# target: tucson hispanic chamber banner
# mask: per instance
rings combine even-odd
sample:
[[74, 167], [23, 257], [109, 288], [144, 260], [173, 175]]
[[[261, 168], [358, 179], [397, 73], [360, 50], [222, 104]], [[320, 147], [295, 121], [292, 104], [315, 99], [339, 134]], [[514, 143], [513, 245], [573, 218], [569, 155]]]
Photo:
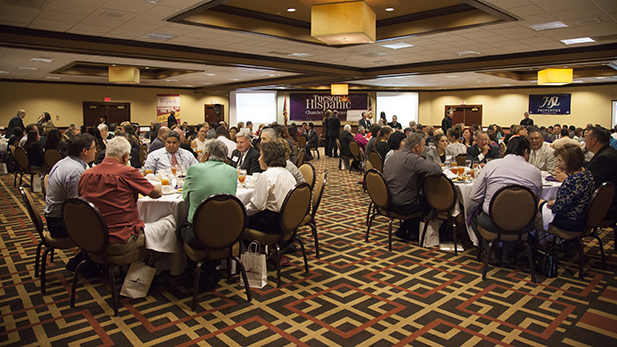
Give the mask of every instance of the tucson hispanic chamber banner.
[[167, 120], [172, 110], [176, 112], [175, 117], [178, 123], [181, 124], [180, 117], [180, 95], [157, 94], [157, 122], [163, 125], [167, 125]]
[[571, 94], [544, 94], [540, 95], [529, 95], [529, 114], [540, 114], [563, 115], [570, 115], [571, 98]]
[[356, 121], [360, 119], [362, 112], [366, 112], [368, 107], [368, 94], [353, 94], [342, 96], [331, 95], [326, 93], [322, 94], [304, 93], [290, 93], [290, 120], [295, 121], [321, 121], [326, 110], [337, 110], [339, 118], [343, 121]]

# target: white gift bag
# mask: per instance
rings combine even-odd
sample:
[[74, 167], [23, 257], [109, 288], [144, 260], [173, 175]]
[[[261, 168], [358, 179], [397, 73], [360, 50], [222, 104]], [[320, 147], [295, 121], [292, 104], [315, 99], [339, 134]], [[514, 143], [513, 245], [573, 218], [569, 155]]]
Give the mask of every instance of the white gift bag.
[[156, 269], [141, 262], [133, 262], [130, 267], [123, 284], [120, 294], [132, 298], [142, 298], [147, 296], [151, 284], [156, 273]]
[[32, 183], [32, 191], [36, 193], [37, 192], [42, 192], [42, 178], [40, 174], [38, 174], [33, 178]]
[[[440, 242], [439, 237], [439, 231], [440, 227], [443, 222], [442, 220], [432, 220], [428, 225], [425, 238], [424, 239], [424, 243], [420, 246], [429, 248], [439, 246]], [[422, 240], [422, 236], [424, 232], [425, 222], [421, 220], [420, 225], [420, 229], [419, 240]]]
[[267, 285], [267, 271], [266, 256], [261, 251], [260, 244], [256, 241], [252, 241], [246, 252], [241, 255], [241, 260], [246, 272], [250, 287], [261, 289]]

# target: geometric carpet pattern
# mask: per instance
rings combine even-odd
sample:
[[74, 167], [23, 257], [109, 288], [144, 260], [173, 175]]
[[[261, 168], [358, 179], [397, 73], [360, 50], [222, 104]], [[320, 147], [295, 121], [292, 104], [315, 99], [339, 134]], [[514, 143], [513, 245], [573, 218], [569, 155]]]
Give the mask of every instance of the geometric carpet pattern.
[[[365, 241], [365, 220], [369, 199], [358, 182], [362, 175], [338, 169], [338, 159], [321, 157], [312, 161], [318, 172], [329, 169], [328, 182], [316, 219], [318, 228], [321, 259], [316, 259], [313, 241], [309, 227], [299, 231], [307, 250], [310, 272], [305, 274], [300, 253], [290, 255], [291, 265], [282, 269], [282, 288], [276, 289], [276, 271], [269, 271], [269, 283], [263, 290], [253, 289], [253, 300], [249, 304], [240, 283], [223, 279], [212, 291], [201, 288], [196, 312], [191, 311], [192, 289], [185, 276], [157, 275], [147, 298], [138, 299], [120, 298], [119, 317], [113, 317], [109, 284], [106, 277], [82, 279], [77, 291], [76, 308], [69, 308], [69, 294], [73, 273], [63, 267], [78, 251], [56, 251], [53, 261], [47, 264], [47, 293], [41, 295], [39, 279], [34, 279], [34, 260], [38, 237], [9, 174], [0, 177], [0, 345], [17, 346], [192, 346], [400, 346], [404, 345], [423, 346], [614, 346], [617, 342], [617, 257], [612, 229], [601, 231], [607, 259], [607, 269], [602, 271], [598, 243], [590, 241], [585, 243], [585, 281], [578, 280], [578, 256], [561, 260], [576, 273], [574, 277], [560, 268], [558, 277], [549, 279], [537, 273], [537, 283], [532, 283], [528, 268], [490, 267], [487, 280], [481, 280], [482, 265], [475, 260], [475, 248], [467, 242], [465, 251], [455, 256], [453, 252], [419, 247], [416, 242], [404, 243], [394, 237], [392, 253], [388, 251], [387, 223], [384, 217], [374, 220], [369, 241]], [[35, 206], [42, 212], [44, 201], [41, 194], [35, 194]]]

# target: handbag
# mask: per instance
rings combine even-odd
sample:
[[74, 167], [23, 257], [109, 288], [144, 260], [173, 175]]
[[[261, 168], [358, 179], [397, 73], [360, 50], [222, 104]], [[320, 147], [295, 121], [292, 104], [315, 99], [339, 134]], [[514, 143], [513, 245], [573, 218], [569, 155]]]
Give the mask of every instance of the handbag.
[[260, 244], [256, 241], [252, 241], [249, 245], [246, 252], [241, 255], [241, 261], [244, 267], [250, 287], [261, 289], [265, 287], [267, 283], [267, 267], [265, 254], [262, 254]]
[[132, 298], [141, 298], [146, 297], [156, 272], [156, 269], [147, 265], [142, 262], [133, 262], [131, 265], [123, 283], [120, 294]]
[[559, 265], [559, 261], [557, 255], [542, 251], [538, 251], [539, 258], [539, 262], [537, 266], [537, 270], [543, 275], [549, 278], [557, 277], [557, 274]]
[[32, 191], [35, 192], [42, 192], [42, 177], [40, 174], [36, 174], [36, 176], [32, 181]]

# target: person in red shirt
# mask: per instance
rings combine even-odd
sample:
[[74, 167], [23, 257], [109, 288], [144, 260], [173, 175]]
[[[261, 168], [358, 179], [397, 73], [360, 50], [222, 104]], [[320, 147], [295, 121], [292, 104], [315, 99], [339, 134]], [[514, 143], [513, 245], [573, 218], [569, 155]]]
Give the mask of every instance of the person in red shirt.
[[140, 219], [137, 207], [138, 194], [146, 195], [152, 198], [158, 198], [162, 196], [161, 188], [153, 185], [141, 175], [139, 171], [129, 165], [131, 145], [124, 137], [117, 137], [110, 140], [107, 145], [105, 159], [98, 165], [85, 171], [81, 176], [78, 188], [79, 195], [94, 204], [100, 211], [107, 225], [109, 232], [109, 245], [107, 249], [107, 254], [125, 254], [145, 245], [144, 228], [175, 228], [175, 219], [171, 215], [156, 222], [146, 224]]

